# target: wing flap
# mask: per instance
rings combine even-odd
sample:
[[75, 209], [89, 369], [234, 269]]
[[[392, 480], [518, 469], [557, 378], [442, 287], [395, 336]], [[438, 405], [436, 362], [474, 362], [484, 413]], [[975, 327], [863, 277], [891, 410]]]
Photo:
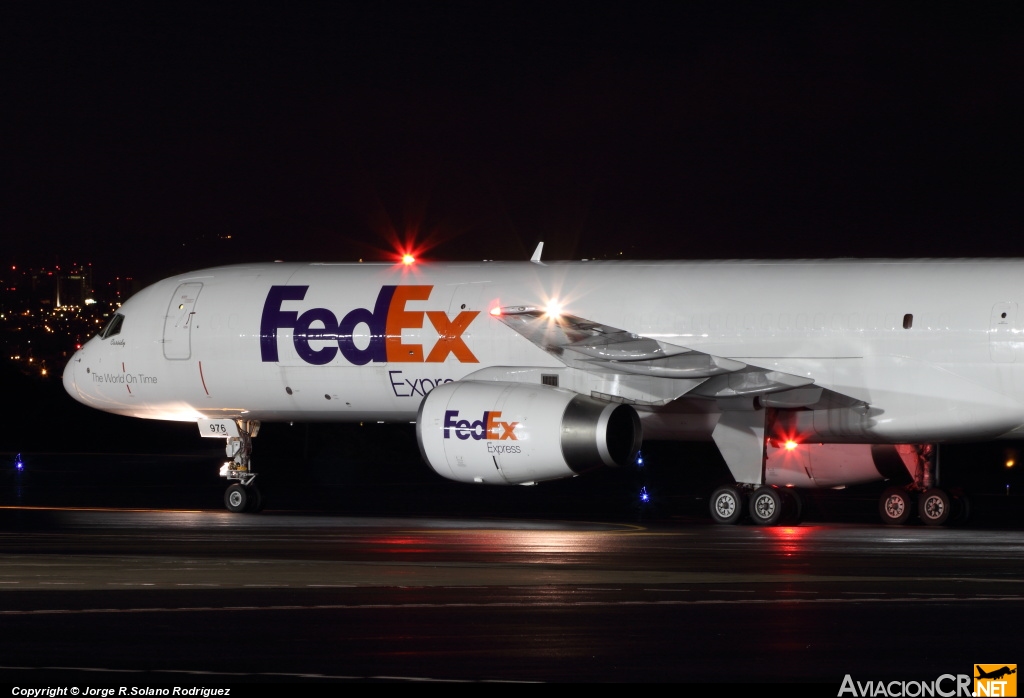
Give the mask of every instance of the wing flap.
[[583, 372], [592, 378], [570, 378], [573, 389], [609, 400], [621, 400], [652, 405], [665, 404], [684, 395], [719, 400], [748, 397], [760, 397], [780, 407], [797, 407], [836, 402], [864, 404], [814, 384], [814, 379], [750, 365], [738, 360], [714, 355], [679, 346], [572, 315], [552, 313], [532, 306], [508, 306], [491, 313], [494, 317], [569, 367]]
[[743, 370], [712, 378], [695, 389], [694, 393], [705, 397], [724, 398], [763, 395], [804, 387], [814, 384], [813, 379], [780, 372], [747, 367]]
[[645, 360], [640, 359], [620, 360], [590, 360], [595, 369], [621, 373], [669, 378], [707, 378], [740, 370], [747, 367], [745, 363], [693, 351], [685, 353]]

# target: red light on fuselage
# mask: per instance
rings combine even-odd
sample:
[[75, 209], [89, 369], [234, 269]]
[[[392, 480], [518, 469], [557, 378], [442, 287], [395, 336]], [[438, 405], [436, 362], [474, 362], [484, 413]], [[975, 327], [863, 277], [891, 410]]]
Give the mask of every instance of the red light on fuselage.
[[408, 266], [412, 265], [415, 261], [415, 257], [410, 254], [403, 254], [402, 261], [404, 265]]
[[785, 449], [791, 451], [797, 448], [798, 444], [796, 441], [790, 440], [785, 441]]
[[496, 306], [489, 311], [492, 316], [496, 316], [497, 317], [502, 315], [502, 311], [500, 306]]

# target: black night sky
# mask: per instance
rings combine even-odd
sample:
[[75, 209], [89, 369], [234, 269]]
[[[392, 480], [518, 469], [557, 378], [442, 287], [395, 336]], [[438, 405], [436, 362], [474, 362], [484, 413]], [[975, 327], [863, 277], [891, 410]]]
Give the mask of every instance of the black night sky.
[[31, 266], [90, 261], [100, 274], [129, 274], [148, 281], [192, 268], [233, 261], [385, 259], [403, 241], [431, 259], [526, 259], [539, 239], [546, 242], [545, 258], [635, 258], [1021, 256], [1024, 54], [1024, 14], [1015, 3], [392, 3], [129, 4], [12, 2], [1, 9], [3, 261]]

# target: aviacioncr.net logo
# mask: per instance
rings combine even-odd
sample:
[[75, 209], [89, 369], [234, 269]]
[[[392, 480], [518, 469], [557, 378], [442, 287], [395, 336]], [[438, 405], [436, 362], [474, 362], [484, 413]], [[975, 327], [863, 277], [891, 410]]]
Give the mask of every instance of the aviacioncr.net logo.
[[1017, 683], [1016, 678], [1017, 664], [976, 664], [974, 675], [974, 696], [986, 698], [990, 696], [1009, 697], [1017, 697]]
[[850, 696], [854, 698], [933, 698], [937, 696], [941, 698], [972, 698], [972, 676], [964, 674], [944, 674], [931, 681], [896, 680], [890, 681], [857, 681], [847, 674], [843, 681], [837, 697]]

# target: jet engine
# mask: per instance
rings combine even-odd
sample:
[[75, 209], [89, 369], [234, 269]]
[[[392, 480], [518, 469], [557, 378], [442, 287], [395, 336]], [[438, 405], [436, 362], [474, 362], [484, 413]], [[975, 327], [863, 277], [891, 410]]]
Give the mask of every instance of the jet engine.
[[544, 385], [496, 382], [463, 381], [439, 385], [429, 392], [421, 404], [417, 420], [417, 437], [423, 459], [440, 475], [455, 481], [496, 484], [528, 484], [574, 476], [595, 468], [630, 464], [641, 445], [641, 423], [636, 411], [628, 405], [603, 402], [571, 391]]

